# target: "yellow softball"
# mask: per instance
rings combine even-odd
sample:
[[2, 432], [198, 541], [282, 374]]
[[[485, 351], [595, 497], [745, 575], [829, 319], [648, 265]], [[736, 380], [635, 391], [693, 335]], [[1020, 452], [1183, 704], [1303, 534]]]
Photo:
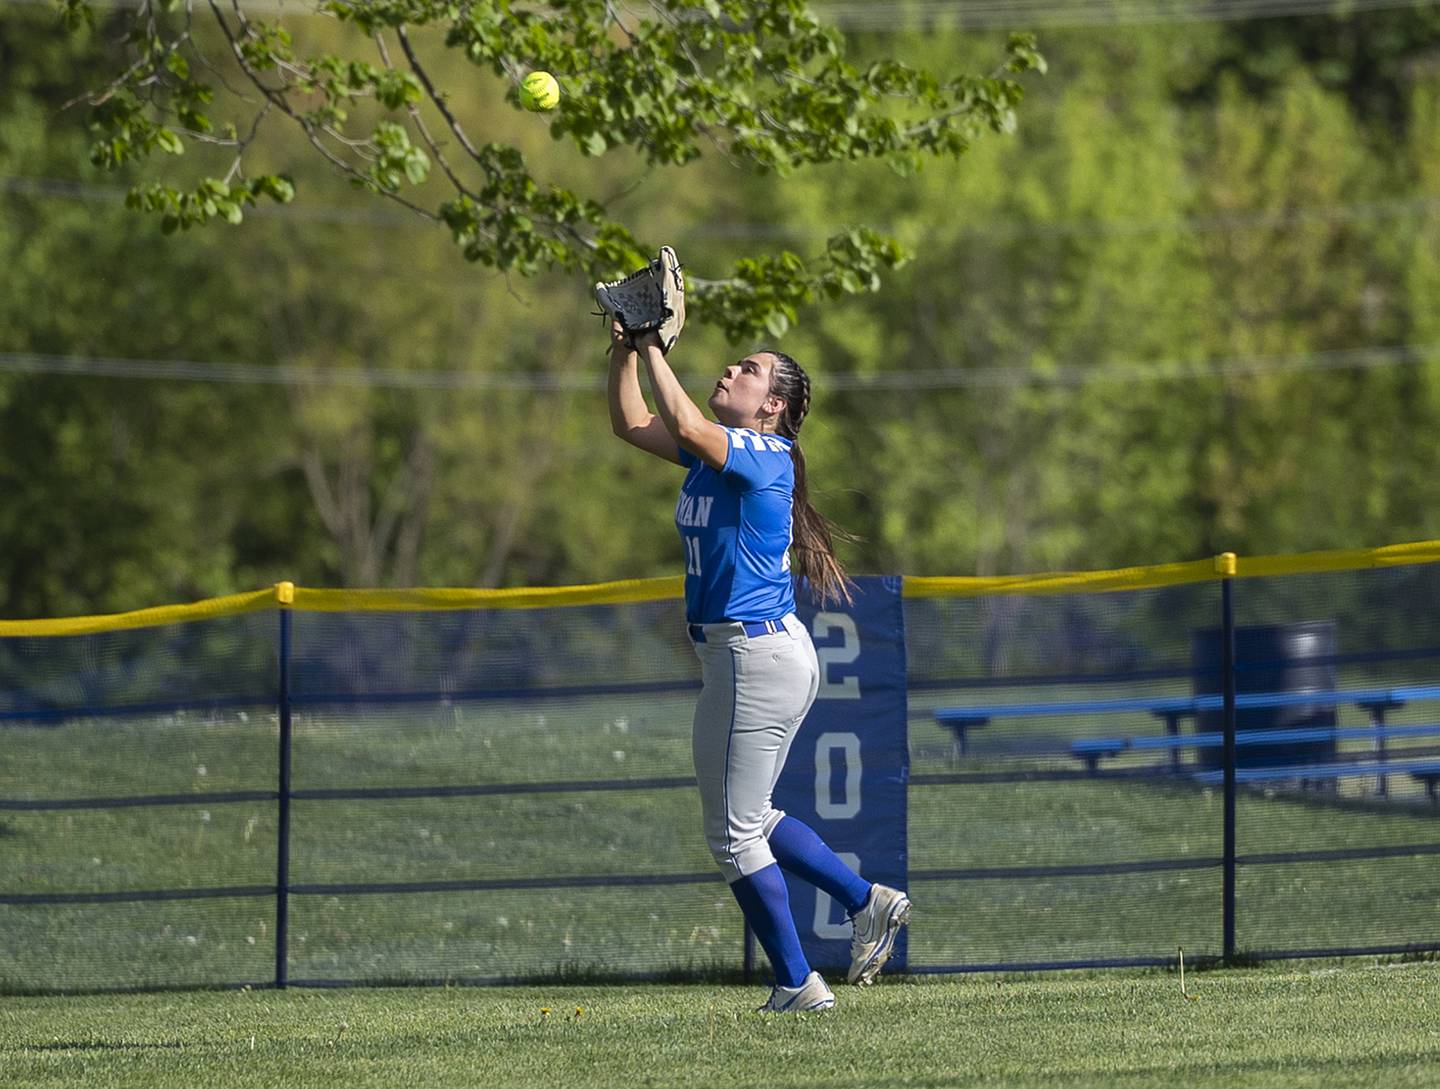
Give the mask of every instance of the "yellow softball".
[[521, 103], [526, 109], [534, 111], [546, 111], [556, 107], [560, 99], [560, 88], [554, 76], [544, 71], [532, 71], [524, 78], [520, 87], [519, 96]]

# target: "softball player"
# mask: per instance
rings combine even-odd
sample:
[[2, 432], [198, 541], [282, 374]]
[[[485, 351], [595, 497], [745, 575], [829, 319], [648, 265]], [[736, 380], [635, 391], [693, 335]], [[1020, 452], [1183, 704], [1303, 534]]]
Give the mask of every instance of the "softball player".
[[[761, 1013], [830, 1009], [835, 996], [802, 953], [781, 868], [815, 885], [844, 906], [854, 925], [848, 982], [871, 983], [887, 959], [912, 906], [903, 892], [866, 881], [854, 872], [806, 825], [771, 806], [771, 796], [790, 746], [817, 694], [820, 670], [808, 631], [796, 617], [790, 553], [793, 544], [798, 569], [824, 600], [849, 597], [845, 576], [833, 554], [828, 523], [809, 505], [798, 433], [811, 404], [809, 378], [795, 361], [780, 351], [762, 350], [726, 367], [708, 399], [714, 423], [690, 400], [669, 366], [656, 334], [641, 334], [631, 349], [619, 323], [612, 324], [608, 396], [612, 428], [619, 438], [688, 470], [675, 511], [686, 560], [685, 597], [689, 632], [702, 666], [703, 687], [696, 707], [692, 747], [707, 844], [774, 969], [776, 983]], [[643, 357], [659, 415], [650, 413], [638, 382], [638, 362]]]

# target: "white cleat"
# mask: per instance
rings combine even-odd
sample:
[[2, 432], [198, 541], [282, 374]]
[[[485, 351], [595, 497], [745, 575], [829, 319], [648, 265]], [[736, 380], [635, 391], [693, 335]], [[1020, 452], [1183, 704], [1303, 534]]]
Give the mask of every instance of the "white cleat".
[[851, 961], [846, 980], [852, 984], [863, 986], [873, 981], [891, 955], [900, 928], [908, 922], [912, 905], [905, 893], [876, 883], [873, 887], [866, 903], [851, 919], [854, 928], [851, 947]]
[[757, 1012], [764, 1013], [814, 1012], [832, 1009], [835, 1002], [834, 994], [817, 971], [812, 971], [799, 987], [792, 988], [776, 985], [765, 1004], [758, 1008]]

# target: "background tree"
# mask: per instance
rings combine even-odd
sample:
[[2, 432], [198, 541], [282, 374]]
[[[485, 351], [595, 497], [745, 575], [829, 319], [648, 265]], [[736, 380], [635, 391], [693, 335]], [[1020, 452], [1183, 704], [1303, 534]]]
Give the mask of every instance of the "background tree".
[[[118, 14], [125, 51], [111, 62], [115, 75], [89, 96], [93, 162], [110, 170], [137, 165], [146, 175], [164, 173], [154, 158], [199, 146], [220, 150], [229, 161], [178, 184], [148, 177], [131, 189], [130, 204], [160, 214], [167, 230], [223, 219], [234, 224], [259, 200], [294, 199], [295, 178], [266, 166], [261, 140], [278, 123], [345, 179], [447, 227], [467, 259], [529, 276], [543, 268], [607, 279], [644, 261], [654, 249], [608, 213], [605, 202], [533, 171], [521, 146], [495, 138], [490, 118], [501, 101], [517, 104], [517, 84], [528, 70], [552, 71], [565, 90], [548, 132], [590, 158], [624, 146], [654, 166], [684, 166], [709, 151], [746, 170], [783, 175], [806, 165], [873, 160], [910, 171], [925, 157], [961, 155], [982, 132], [1013, 130], [1021, 89], [1012, 76], [1044, 65], [1029, 36], [1015, 34], [992, 62], [993, 74], [938, 76], [889, 58], [858, 67], [845, 61], [842, 36], [822, 26], [803, 0], [652, 0], [631, 10], [605, 0], [456, 5], [438, 0], [322, 0], [316, 8], [355, 33], [302, 42], [283, 15], [270, 21], [247, 11], [244, 2], [143, 0]], [[895, 243], [862, 226], [835, 233], [810, 261], [788, 252], [742, 259], [727, 279], [691, 278], [699, 317], [721, 324], [732, 337], [785, 329], [800, 304], [878, 287], [878, 273], [904, 260]], [[68, 25], [78, 29], [95, 21], [87, 0], [61, 0]], [[463, 76], [436, 62], [446, 51], [471, 65]]]
[[[695, 274], [723, 274], [756, 255], [823, 254], [829, 239], [862, 222], [916, 256], [885, 275], [886, 290], [799, 302], [740, 343], [781, 345], [816, 374], [817, 405], [805, 435], [820, 506], [862, 539], [842, 547], [853, 570], [954, 575], [1116, 566], [1204, 556], [1366, 546], [1440, 536], [1433, 435], [1440, 434], [1436, 126], [1440, 65], [1407, 11], [1268, 22], [1197, 22], [1046, 30], [1047, 77], [1030, 82], [1013, 139], [986, 139], [902, 177], [886, 157], [815, 164], [783, 175], [710, 151], [683, 165], [652, 163], [635, 144], [592, 156], [540, 116], [505, 106], [510, 82], [448, 48], [431, 25], [406, 32], [461, 123], [519, 153], [542, 189], [553, 179], [603, 203], [608, 218], [677, 245]], [[99, 8], [96, 33], [55, 34], [53, 12], [20, 4], [0, 21], [0, 261], [8, 272], [0, 313], [0, 615], [22, 616], [145, 606], [293, 579], [306, 584], [539, 585], [675, 573], [677, 553], [669, 513], [675, 481], [609, 438], [601, 387], [605, 337], [582, 273], [540, 266], [532, 277], [470, 264], [436, 220], [351, 186], [274, 107], [245, 153], [243, 173], [288, 175], [299, 197], [244, 205], [244, 227], [177, 231], [123, 207], [127, 188], [159, 180], [189, 193], [200, 176], [228, 171], [235, 149], [187, 141], [185, 155], [144, 158], [105, 172], [89, 164], [80, 100], [125, 60], [111, 43], [128, 19]], [[887, 32], [844, 34], [844, 58], [859, 72], [897, 56], [919, 71], [993, 71], [1008, 39], [927, 22], [934, 5], [894, 3]], [[709, 296], [674, 363], [699, 391], [734, 349], [720, 294]], [[298, 12], [286, 20], [297, 57], [377, 52], [352, 19]], [[414, 130], [432, 171], [398, 195], [434, 213], [454, 192]], [[215, 83], [213, 111], [264, 108], [237, 68]], [[1265, 69], [1263, 47], [1292, 33], [1332, 51]], [[218, 68], [229, 43], [199, 7], [191, 39]], [[1392, 42], [1391, 61], [1349, 68], [1342, 43]], [[352, 137], [371, 133], [388, 111], [363, 96], [351, 108]], [[898, 117], [916, 106], [887, 98], [873, 112]]]

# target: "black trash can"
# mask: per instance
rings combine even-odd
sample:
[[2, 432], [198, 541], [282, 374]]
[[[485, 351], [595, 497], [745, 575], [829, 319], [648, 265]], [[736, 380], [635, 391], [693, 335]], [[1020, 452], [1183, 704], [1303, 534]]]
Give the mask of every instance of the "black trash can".
[[[1284, 693], [1329, 692], [1337, 688], [1335, 624], [1333, 620], [1236, 627], [1236, 696], [1251, 693]], [[1278, 707], [1236, 708], [1237, 739], [1244, 731], [1266, 729], [1335, 729], [1338, 711], [1333, 703], [1301, 703]], [[1237, 746], [1237, 767], [1297, 765], [1333, 761], [1337, 749], [1334, 738], [1323, 740]], [[1193, 690], [1196, 695], [1219, 695], [1223, 693], [1221, 629], [1215, 628], [1192, 631]], [[1198, 713], [1195, 726], [1198, 732], [1224, 731], [1223, 709]], [[1209, 770], [1223, 767], [1222, 747], [1198, 749], [1198, 763]]]

